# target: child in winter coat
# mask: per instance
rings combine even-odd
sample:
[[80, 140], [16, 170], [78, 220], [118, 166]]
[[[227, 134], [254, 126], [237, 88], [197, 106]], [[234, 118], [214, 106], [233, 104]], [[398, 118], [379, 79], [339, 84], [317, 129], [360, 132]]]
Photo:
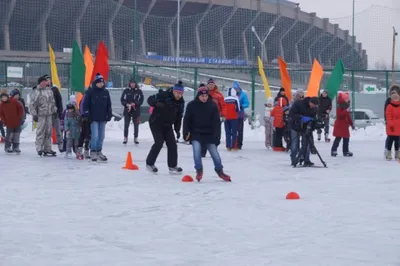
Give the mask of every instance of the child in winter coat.
[[284, 128], [285, 127], [284, 122], [284, 115], [283, 108], [285, 104], [284, 102], [284, 98], [280, 97], [276, 103], [275, 107], [272, 109], [271, 113], [271, 117], [273, 117], [274, 118], [273, 123], [275, 134], [273, 149], [275, 151], [284, 151], [286, 150], [283, 146]]
[[21, 152], [19, 148], [21, 127], [21, 123], [23, 116], [23, 111], [22, 104], [17, 101], [13, 99], [10, 99], [7, 93], [2, 92], [1, 95], [0, 114], [0, 118], [6, 127], [5, 150], [6, 153], [12, 153], [14, 152], [18, 154]]
[[231, 88], [228, 91], [228, 96], [224, 99], [225, 101], [225, 120], [224, 124], [226, 135], [226, 148], [230, 151], [235, 148], [235, 142], [237, 141], [238, 129], [238, 121], [240, 109], [239, 97], [238, 99], [235, 89]]
[[76, 110], [76, 107], [74, 102], [69, 102], [67, 105], [64, 120], [64, 129], [66, 136], [67, 140], [66, 149], [66, 158], [70, 158], [72, 155], [72, 149], [75, 153], [77, 159], [83, 159], [83, 155], [79, 153], [77, 148], [80, 135], [80, 119], [78, 110]]
[[269, 97], [266, 104], [265, 105], [264, 119], [265, 125], [265, 145], [267, 149], [271, 149], [272, 148], [273, 140], [273, 118], [271, 115], [271, 113], [273, 109], [273, 105], [274, 101], [272, 97]]
[[386, 160], [392, 160], [392, 154], [391, 150], [394, 142], [395, 154], [395, 159], [400, 160], [399, 148], [400, 130], [400, 88], [394, 87], [391, 91], [390, 95], [391, 99], [389, 104], [386, 108], [385, 114], [387, 123], [386, 124], [386, 130], [388, 138], [387, 149]]
[[333, 145], [331, 149], [331, 156], [336, 157], [337, 155], [337, 149], [340, 143], [343, 137], [343, 156], [348, 157], [352, 157], [353, 153], [349, 151], [349, 145], [350, 135], [349, 126], [354, 130], [354, 125], [349, 112], [348, 109], [350, 106], [350, 101], [348, 93], [339, 93], [337, 101], [338, 104], [336, 110], [336, 120], [334, 124], [333, 135], [335, 138]]
[[26, 118], [26, 107], [24, 99], [20, 97], [20, 91], [17, 89], [13, 89], [10, 94], [10, 98], [13, 99], [14, 99], [19, 102], [22, 106], [23, 110], [23, 115], [21, 123], [22, 129], [24, 126], [22, 125], [24, 125]]

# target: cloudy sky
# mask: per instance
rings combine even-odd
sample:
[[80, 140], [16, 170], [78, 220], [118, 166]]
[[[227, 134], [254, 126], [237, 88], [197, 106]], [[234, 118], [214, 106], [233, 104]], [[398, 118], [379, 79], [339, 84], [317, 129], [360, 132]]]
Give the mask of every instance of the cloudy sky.
[[[374, 68], [377, 64], [376, 62], [384, 62], [390, 66], [391, 62], [393, 25], [400, 32], [400, 0], [356, 0], [355, 19], [355, 29], [356, 41], [363, 43], [363, 49], [367, 50], [370, 68]], [[302, 10], [308, 12], [316, 12], [319, 18], [330, 18], [332, 23], [338, 23], [342, 29], [349, 29], [351, 34], [352, 12], [352, 0], [293, 0], [293, 2], [299, 2]], [[400, 33], [396, 44], [396, 59], [400, 64]]]

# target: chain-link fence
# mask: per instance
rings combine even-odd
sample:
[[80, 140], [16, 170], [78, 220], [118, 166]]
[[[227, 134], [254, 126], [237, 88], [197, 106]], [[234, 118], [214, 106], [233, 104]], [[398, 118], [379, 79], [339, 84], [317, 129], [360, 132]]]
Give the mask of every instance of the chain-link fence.
[[[266, 99], [262, 82], [256, 67], [228, 68], [182, 67], [168, 66], [140, 65], [125, 64], [123, 65], [111, 65], [109, 78], [107, 85], [111, 92], [114, 112], [122, 113], [122, 107], [119, 101], [123, 88], [127, 86], [129, 80], [133, 75], [141, 83], [145, 96], [150, 96], [160, 89], [172, 86], [178, 79], [182, 80], [186, 89], [185, 96], [186, 102], [192, 100], [196, 89], [200, 83], [206, 83], [209, 78], [213, 78], [221, 91], [226, 94], [227, 89], [231, 87], [234, 81], [238, 82], [248, 95], [251, 105], [248, 111], [249, 115], [254, 113], [254, 117], [262, 116]], [[396, 80], [397, 72], [373, 70], [369, 71], [363, 70], [347, 70], [344, 75], [344, 79], [341, 90], [350, 91], [354, 110], [370, 110], [380, 118], [384, 116], [383, 104], [388, 96], [387, 90]], [[44, 74], [50, 74], [49, 63], [27, 62], [0, 62], [0, 88], [20, 88], [24, 98], [31, 92], [31, 88], [37, 84], [37, 78]], [[70, 64], [58, 64], [58, 73], [62, 86], [63, 98], [66, 102], [70, 93]], [[293, 90], [300, 88], [306, 90], [311, 70], [289, 70], [292, 81]], [[281, 85], [279, 69], [264, 69], [273, 95], [277, 93]], [[331, 72], [330, 70], [325, 70], [320, 89], [324, 89]]]

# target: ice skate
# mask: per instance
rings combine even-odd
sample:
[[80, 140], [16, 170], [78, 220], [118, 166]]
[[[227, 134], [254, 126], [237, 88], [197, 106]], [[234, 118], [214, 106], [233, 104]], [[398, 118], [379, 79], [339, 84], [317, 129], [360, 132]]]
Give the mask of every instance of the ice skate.
[[146, 165], [146, 169], [152, 173], [154, 173], [154, 174], [158, 172], [158, 170], [156, 166], [154, 165]]
[[320, 141], [321, 139], [321, 133], [318, 133], [317, 136], [317, 140]]
[[329, 143], [331, 140], [328, 136], [328, 134], [325, 134], [325, 142]]
[[223, 180], [227, 182], [231, 182], [231, 178], [230, 176], [225, 174], [223, 171], [224, 170], [218, 170], [220, 171], [216, 171], [219, 177]]
[[396, 160], [400, 160], [400, 152], [399, 151], [395, 151], [395, 158]]
[[84, 158], [86, 159], [90, 159], [91, 157], [89, 151], [89, 149], [85, 149], [84, 154]]
[[123, 144], [126, 145], [128, 141], [129, 140], [125, 137], [124, 136]]
[[343, 155], [345, 157], [353, 157], [353, 153], [349, 151], [348, 152], [344, 152]]
[[201, 169], [199, 170], [197, 170], [196, 173], [196, 179], [199, 183], [200, 182], [203, 176], [203, 170]]
[[138, 138], [134, 138], [134, 142], [137, 146], [139, 143]]
[[97, 153], [98, 159], [103, 162], [109, 161], [108, 160], [108, 158], [100, 151], [98, 152]]
[[66, 152], [65, 154], [65, 158], [68, 159], [72, 158], [72, 152]]
[[169, 170], [170, 174], [178, 174], [182, 173], [183, 169], [180, 167], [169, 167]]
[[13, 150], [9, 147], [4, 149], [7, 154], [12, 154], [13, 152]]
[[90, 153], [90, 157], [92, 161], [93, 162], [97, 162], [97, 158], [98, 160], [97, 156], [97, 152], [92, 150]]
[[337, 151], [331, 151], [331, 155], [332, 157], [336, 157], [338, 155]]
[[391, 150], [390, 152], [389, 150], [386, 155], [386, 160], [391, 161], [393, 159], [392, 154]]
[[58, 154], [54, 151], [50, 150], [51, 151], [45, 151], [43, 152], [43, 156], [52, 157], [54, 157]]

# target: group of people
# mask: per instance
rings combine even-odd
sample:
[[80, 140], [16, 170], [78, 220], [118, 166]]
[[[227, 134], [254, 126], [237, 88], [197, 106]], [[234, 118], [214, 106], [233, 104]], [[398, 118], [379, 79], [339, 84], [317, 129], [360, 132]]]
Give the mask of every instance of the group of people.
[[[290, 151], [291, 165], [296, 166], [299, 162], [305, 166], [313, 166], [314, 164], [310, 159], [310, 153], [316, 152], [314, 144], [313, 130], [317, 130], [317, 140], [321, 140], [322, 128], [324, 131], [325, 141], [330, 142], [329, 135], [330, 121], [330, 113], [332, 109], [332, 100], [328, 95], [328, 91], [324, 90], [319, 97], [304, 97], [304, 90], [298, 89], [290, 103], [285, 93], [285, 89], [281, 88], [276, 98], [269, 98], [265, 106], [265, 113], [264, 117], [265, 127], [265, 146], [269, 149], [276, 151]], [[342, 148], [343, 156], [348, 157], [352, 157], [353, 153], [349, 151], [350, 133], [349, 128], [355, 129], [350, 110], [350, 98], [348, 92], [339, 92], [337, 96], [336, 109], [336, 118], [333, 128], [333, 136], [335, 137], [331, 149], [331, 156], [336, 157], [338, 154], [337, 150], [342, 140], [343, 140]], [[399, 148], [400, 130], [400, 87], [394, 84], [389, 91], [390, 96], [385, 103], [385, 116], [387, 139], [385, 145], [385, 156], [387, 160], [393, 160], [392, 147], [394, 145], [394, 155], [395, 159], [400, 160]], [[286, 147], [283, 147], [283, 138], [286, 143]]]

